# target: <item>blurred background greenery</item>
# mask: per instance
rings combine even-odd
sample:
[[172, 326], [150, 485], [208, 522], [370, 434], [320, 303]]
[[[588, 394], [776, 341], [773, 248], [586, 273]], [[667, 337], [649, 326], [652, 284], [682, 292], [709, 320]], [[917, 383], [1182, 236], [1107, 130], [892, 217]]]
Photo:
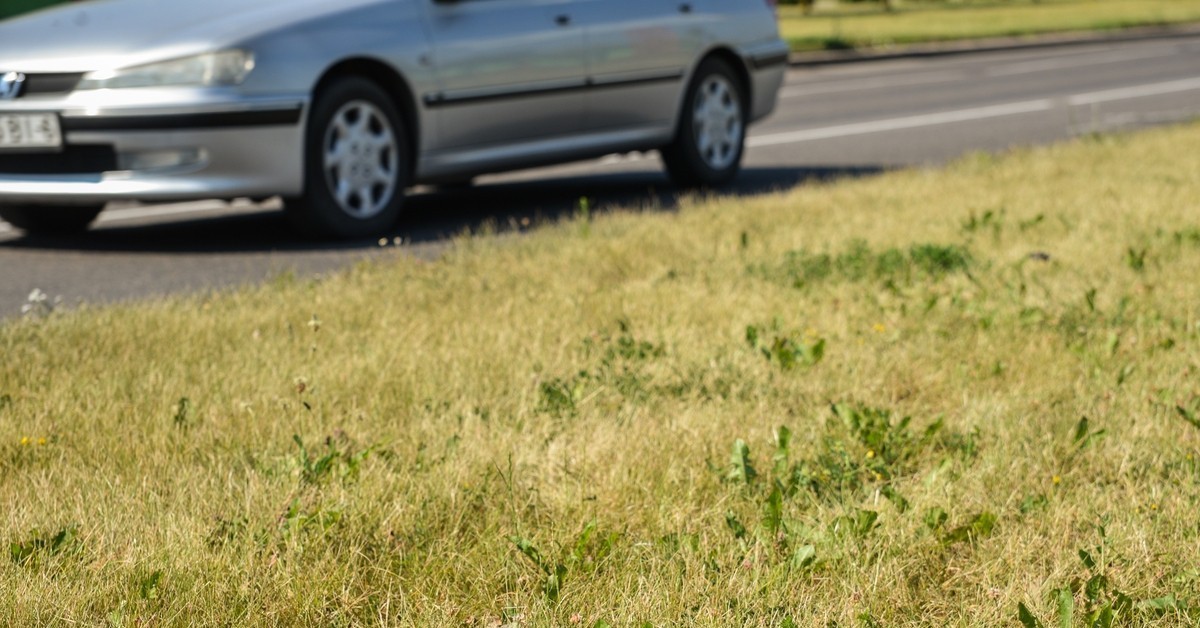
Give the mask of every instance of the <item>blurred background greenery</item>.
[[71, 0], [3, 0], [0, 4], [0, 19], [3, 19], [56, 4], [60, 4]]
[[1025, 37], [1057, 33], [1118, 30], [1133, 27], [1162, 26], [1200, 22], [1200, 0], [812, 0], [778, 0], [782, 35], [795, 51], [879, 48], [918, 43], [1001, 37]]

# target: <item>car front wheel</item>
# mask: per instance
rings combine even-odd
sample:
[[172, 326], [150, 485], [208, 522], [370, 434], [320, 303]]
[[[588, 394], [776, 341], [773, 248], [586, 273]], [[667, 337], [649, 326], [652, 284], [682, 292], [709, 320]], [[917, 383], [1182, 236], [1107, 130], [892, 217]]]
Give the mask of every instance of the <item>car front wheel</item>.
[[17, 205], [0, 205], [0, 218], [22, 231], [32, 235], [64, 235], [85, 232], [103, 209], [103, 205], [73, 206], [39, 206]]
[[747, 95], [733, 69], [723, 60], [710, 58], [700, 64], [688, 89], [680, 122], [673, 142], [660, 151], [668, 174], [677, 185], [688, 187], [717, 186], [730, 182], [739, 172], [744, 150], [746, 127]]
[[310, 116], [305, 143], [305, 191], [302, 197], [285, 200], [285, 210], [292, 225], [305, 234], [321, 237], [349, 238], [376, 235], [393, 227], [399, 217], [409, 176], [409, 148], [407, 135], [395, 105], [387, 94], [374, 83], [360, 77], [348, 77], [335, 80], [318, 94]]

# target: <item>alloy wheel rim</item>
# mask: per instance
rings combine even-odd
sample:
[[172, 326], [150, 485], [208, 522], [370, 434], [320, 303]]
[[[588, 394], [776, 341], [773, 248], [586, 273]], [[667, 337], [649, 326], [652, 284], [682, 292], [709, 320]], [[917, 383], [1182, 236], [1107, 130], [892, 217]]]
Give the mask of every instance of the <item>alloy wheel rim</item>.
[[714, 74], [703, 81], [695, 99], [693, 123], [697, 149], [705, 164], [714, 170], [724, 170], [732, 166], [737, 159], [743, 139], [744, 127], [741, 102], [736, 90], [726, 77]]
[[328, 188], [341, 210], [354, 218], [365, 219], [378, 215], [388, 207], [396, 193], [399, 178], [398, 163], [399, 148], [395, 132], [388, 118], [379, 107], [365, 100], [356, 100], [344, 104], [331, 119], [325, 134], [323, 146], [323, 163]]

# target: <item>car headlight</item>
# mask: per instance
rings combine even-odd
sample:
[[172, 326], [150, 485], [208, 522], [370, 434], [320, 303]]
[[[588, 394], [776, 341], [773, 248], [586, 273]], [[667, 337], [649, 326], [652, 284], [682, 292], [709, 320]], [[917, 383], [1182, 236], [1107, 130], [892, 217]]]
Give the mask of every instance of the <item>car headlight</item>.
[[241, 84], [254, 68], [255, 62], [252, 52], [240, 50], [227, 50], [116, 70], [96, 72], [86, 75], [76, 88], [80, 90], [111, 89], [149, 87], [185, 86], [203, 87]]

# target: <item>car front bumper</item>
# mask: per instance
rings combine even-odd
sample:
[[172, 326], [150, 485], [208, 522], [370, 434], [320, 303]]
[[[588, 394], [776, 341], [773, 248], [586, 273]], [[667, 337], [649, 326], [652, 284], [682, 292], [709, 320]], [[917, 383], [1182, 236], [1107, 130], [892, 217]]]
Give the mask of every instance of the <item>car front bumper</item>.
[[65, 146], [57, 153], [0, 153], [0, 203], [27, 204], [93, 204], [119, 200], [156, 201], [299, 195], [303, 190], [303, 133], [307, 96], [251, 98], [196, 89], [182, 94], [177, 90], [128, 90], [130, 95], [115, 89], [107, 93], [75, 94], [59, 99], [30, 98], [0, 103], [0, 113], [49, 112], [59, 115]]

